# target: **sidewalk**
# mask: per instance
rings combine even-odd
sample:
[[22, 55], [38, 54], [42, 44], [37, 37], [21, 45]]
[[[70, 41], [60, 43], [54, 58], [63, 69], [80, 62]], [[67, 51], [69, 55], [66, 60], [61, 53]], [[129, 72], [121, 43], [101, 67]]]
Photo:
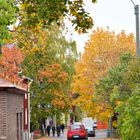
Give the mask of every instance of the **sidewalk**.
[[46, 137], [42, 137], [38, 139], [34, 139], [37, 140], [50, 140]]
[[94, 140], [118, 140], [120, 139], [108, 138], [101, 138], [97, 139], [99, 138], [94, 138]]
[[[109, 138], [93, 138], [93, 140], [117, 140], [119, 139]], [[43, 137], [41, 138], [35, 140], [50, 140], [50, 139], [46, 137]]]

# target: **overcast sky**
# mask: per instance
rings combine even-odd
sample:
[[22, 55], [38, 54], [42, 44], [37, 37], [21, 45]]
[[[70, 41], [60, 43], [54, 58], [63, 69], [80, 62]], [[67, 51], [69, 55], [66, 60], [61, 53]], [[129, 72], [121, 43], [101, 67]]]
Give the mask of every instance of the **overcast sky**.
[[[132, 33], [135, 35], [136, 26], [135, 25], [135, 21], [134, 6], [131, 1], [131, 0], [97, 0], [97, 4], [93, 4], [89, 1], [91, 0], [85, 0], [86, 5], [85, 7], [87, 10], [91, 15], [92, 16], [94, 21], [94, 25], [93, 30], [97, 28], [97, 27], [101, 27], [105, 28], [109, 27], [110, 32], [111, 31], [115, 31], [117, 33], [123, 31], [121, 30], [125, 30], [126, 33]], [[72, 38], [76, 39], [78, 50], [79, 51], [83, 52], [84, 48], [84, 44], [88, 39], [89, 34], [79, 35], [77, 33], [71, 34], [70, 34]], [[134, 1], [136, 5], [140, 5], [140, 0], [133, 0]], [[140, 7], [139, 8], [140, 10]]]

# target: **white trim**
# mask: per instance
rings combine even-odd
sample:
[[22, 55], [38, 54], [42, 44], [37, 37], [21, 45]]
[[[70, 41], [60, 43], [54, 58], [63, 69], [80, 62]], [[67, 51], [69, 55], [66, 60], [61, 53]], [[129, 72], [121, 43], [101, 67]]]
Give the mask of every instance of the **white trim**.
[[27, 118], [28, 116], [27, 112], [28, 112], [26, 107], [25, 112], [25, 125], [29, 124], [28, 123], [28, 119]]

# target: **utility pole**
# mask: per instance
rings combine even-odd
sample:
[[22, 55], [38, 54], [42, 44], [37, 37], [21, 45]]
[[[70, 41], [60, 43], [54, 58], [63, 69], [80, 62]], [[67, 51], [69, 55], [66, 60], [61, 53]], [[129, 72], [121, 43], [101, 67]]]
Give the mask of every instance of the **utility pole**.
[[136, 58], [137, 62], [140, 56], [140, 48], [139, 48], [140, 46], [139, 43], [140, 45], [139, 40], [140, 42], [139, 38], [140, 40], [139, 35], [139, 5], [135, 5], [134, 1], [132, 0], [130, 1], [133, 3], [136, 17]]
[[136, 55], [137, 61], [139, 59], [140, 55], [140, 50], [139, 46], [140, 48], [139, 44], [139, 40], [140, 42], [139, 37], [139, 5], [135, 5], [135, 7], [133, 8], [135, 8], [136, 22], [136, 48], [137, 54]]

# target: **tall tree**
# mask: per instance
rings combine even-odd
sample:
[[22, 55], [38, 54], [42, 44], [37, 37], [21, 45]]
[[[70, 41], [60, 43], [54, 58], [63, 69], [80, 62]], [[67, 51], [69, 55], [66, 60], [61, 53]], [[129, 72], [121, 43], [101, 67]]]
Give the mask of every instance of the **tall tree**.
[[[93, 107], [90, 114], [92, 113], [94, 116], [94, 111], [96, 106], [94, 103], [94, 106], [92, 100], [94, 97], [94, 84], [107, 73], [108, 69], [112, 66], [116, 65], [119, 61], [119, 57], [121, 53], [126, 52], [134, 52], [135, 48], [135, 44], [133, 35], [131, 34], [128, 35], [123, 32], [116, 34], [107, 30], [97, 28], [90, 37], [89, 41], [87, 42], [85, 46], [85, 50], [80, 60], [77, 62], [76, 67], [76, 75], [74, 76], [73, 91], [74, 93], [78, 93], [79, 97], [74, 102], [77, 104], [79, 104], [85, 108], [83, 108], [85, 111], [89, 109], [87, 109], [86, 104], [84, 106], [84, 102], [88, 102], [88, 106]], [[82, 100], [83, 106], [81, 103]]]
[[[140, 80], [139, 76], [140, 68], [140, 62], [132, 61], [129, 66], [127, 72], [124, 73], [122, 82], [117, 87], [112, 96], [111, 101], [115, 101], [119, 100], [119, 102], [116, 107], [115, 109], [116, 111], [119, 115], [118, 119], [118, 123], [117, 125], [122, 139], [125, 140], [135, 139], [139, 139], [140, 135], [139, 130], [140, 130], [139, 125], [140, 121], [139, 116], [140, 118], [140, 93], [139, 95], [140, 87]], [[132, 128], [132, 132], [131, 130]], [[117, 96], [114, 96], [115, 95]]]
[[[95, 88], [96, 94], [96, 100], [100, 106], [103, 103], [109, 104], [114, 112], [117, 114], [117, 121], [114, 122], [116, 123], [111, 123], [116, 126], [117, 126], [121, 139], [124, 140], [139, 139], [140, 135], [139, 132], [139, 128], [140, 118], [139, 120], [140, 112], [140, 104], [139, 106], [140, 98], [140, 87], [139, 89], [140, 82], [139, 78], [140, 66], [140, 62], [137, 62], [133, 60], [132, 55], [128, 54], [123, 54], [123, 55], [119, 64], [114, 67], [111, 68], [108, 73], [104, 78], [100, 79], [99, 83], [97, 84]], [[107, 110], [107, 108], [105, 108], [105, 113]], [[112, 114], [111, 114], [109, 115], [114, 115]]]
[[[106, 118], [107, 119], [114, 115], [114, 113], [116, 113], [115, 109], [118, 104], [119, 104], [120, 100], [120, 99], [116, 97], [118, 97], [117, 86], [121, 86], [119, 87], [123, 88], [123, 84], [122, 83], [124, 75], [128, 70], [128, 67], [133, 58], [131, 53], [123, 53], [120, 58], [120, 62], [115, 66], [110, 67], [109, 70], [106, 75], [99, 80], [98, 83], [95, 84], [95, 102], [100, 106], [98, 110], [97, 111], [98, 117], [102, 118]], [[122, 96], [124, 96], [123, 94]]]
[[[20, 40], [20, 37], [18, 42], [22, 45], [22, 49], [24, 52], [26, 56], [24, 60], [24, 62], [22, 66], [23, 70], [23, 74], [27, 75], [33, 79], [33, 83], [31, 87], [31, 91], [33, 91], [31, 94], [31, 101], [32, 113], [31, 111], [32, 120], [34, 123], [40, 119], [46, 117], [51, 114], [58, 113], [67, 112], [69, 111], [70, 103], [70, 95], [69, 95], [71, 88], [70, 84], [72, 80], [72, 76], [74, 72], [74, 70], [73, 63], [76, 61], [77, 57], [76, 47], [75, 42], [66, 40], [63, 34], [62, 29], [55, 24], [53, 27], [48, 30], [43, 29], [43, 31], [40, 27], [37, 34], [32, 34], [32, 37], [36, 37], [37, 42], [32, 42], [31, 43], [30, 38], [26, 41], [26, 36], [22, 36], [23, 39]], [[38, 111], [35, 107], [39, 107]], [[26, 31], [29, 32], [29, 30]]]

